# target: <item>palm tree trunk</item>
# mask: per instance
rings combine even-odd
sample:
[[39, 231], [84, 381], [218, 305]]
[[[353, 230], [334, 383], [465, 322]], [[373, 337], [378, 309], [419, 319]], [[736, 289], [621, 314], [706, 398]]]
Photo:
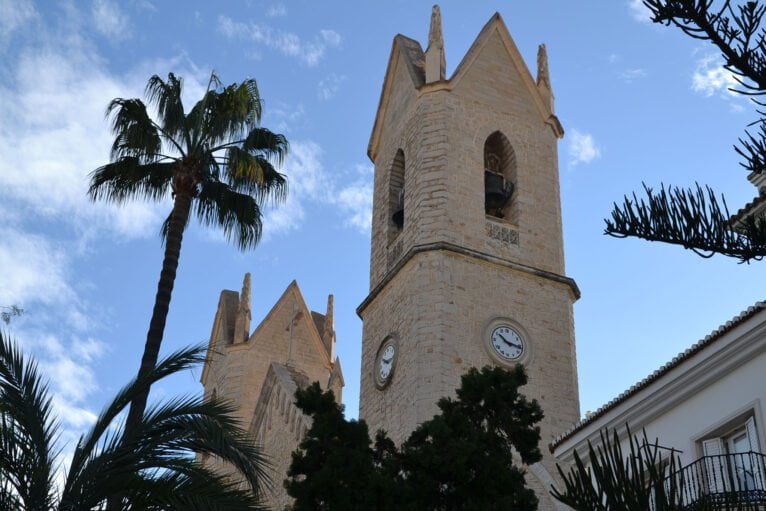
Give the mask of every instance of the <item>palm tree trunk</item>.
[[[152, 371], [156, 365], [163, 336], [180, 255], [183, 235], [190, 211], [192, 199], [191, 195], [187, 193], [176, 194], [168, 226], [164, 257], [153, 311], [147, 336], [138, 377], [142, 377]], [[145, 393], [139, 395], [132, 401], [125, 426], [125, 436], [130, 436], [140, 422], [146, 407], [149, 392], [148, 388]]]

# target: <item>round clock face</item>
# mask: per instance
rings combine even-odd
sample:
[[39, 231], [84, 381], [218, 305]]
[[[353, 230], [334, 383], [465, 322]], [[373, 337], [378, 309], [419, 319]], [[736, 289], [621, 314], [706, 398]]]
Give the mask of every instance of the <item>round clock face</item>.
[[375, 380], [379, 387], [385, 386], [389, 381], [392, 376], [395, 365], [397, 353], [395, 342], [389, 342], [384, 345], [378, 355], [375, 368]]
[[499, 356], [506, 360], [518, 360], [524, 352], [524, 341], [516, 330], [509, 326], [505, 325], [500, 325], [492, 330], [490, 342], [492, 347]]

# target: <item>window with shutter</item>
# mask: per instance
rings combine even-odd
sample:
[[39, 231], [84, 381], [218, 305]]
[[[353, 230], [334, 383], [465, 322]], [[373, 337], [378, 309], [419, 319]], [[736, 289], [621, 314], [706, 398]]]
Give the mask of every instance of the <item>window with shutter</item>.
[[728, 491], [727, 478], [726, 476], [728, 472], [723, 442], [721, 438], [714, 438], [702, 441], [702, 445], [705, 458], [705, 474], [709, 493], [719, 493]]
[[745, 430], [750, 448], [748, 455], [752, 476], [753, 489], [764, 491], [766, 488], [766, 481], [764, 481], [764, 474], [763, 457], [759, 454], [761, 453], [756, 426], [754, 417], [750, 417], [747, 421], [745, 426]]
[[707, 485], [708, 492], [712, 494], [732, 491], [739, 492], [766, 491], [765, 468], [758, 438], [755, 420], [752, 416], [737, 424], [730, 424], [726, 432], [717, 437], [706, 439], [701, 442], [704, 456], [704, 479]]

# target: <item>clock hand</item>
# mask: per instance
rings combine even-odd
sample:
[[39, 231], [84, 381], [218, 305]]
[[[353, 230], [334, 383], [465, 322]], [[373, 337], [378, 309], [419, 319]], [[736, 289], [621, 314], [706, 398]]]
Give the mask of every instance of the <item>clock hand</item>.
[[498, 335], [504, 343], [510, 346], [515, 347], [519, 349], [523, 349], [523, 347], [521, 345], [513, 343], [505, 339], [502, 335], [503, 334], [498, 333]]

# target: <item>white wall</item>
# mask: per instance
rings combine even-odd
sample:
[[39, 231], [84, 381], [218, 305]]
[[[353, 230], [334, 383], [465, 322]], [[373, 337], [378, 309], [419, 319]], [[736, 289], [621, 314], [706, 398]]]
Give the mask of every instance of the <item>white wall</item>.
[[650, 440], [658, 439], [661, 445], [682, 450], [680, 457], [683, 465], [693, 462], [703, 454], [698, 440], [724, 425], [726, 421], [733, 419], [750, 409], [753, 409], [762, 453], [766, 444], [764, 433], [766, 429], [766, 417], [764, 417], [762, 404], [766, 402], [766, 353], [762, 353], [730, 373], [705, 387], [689, 398], [644, 424], [630, 424], [633, 431], [640, 434], [641, 427], [645, 428]]

